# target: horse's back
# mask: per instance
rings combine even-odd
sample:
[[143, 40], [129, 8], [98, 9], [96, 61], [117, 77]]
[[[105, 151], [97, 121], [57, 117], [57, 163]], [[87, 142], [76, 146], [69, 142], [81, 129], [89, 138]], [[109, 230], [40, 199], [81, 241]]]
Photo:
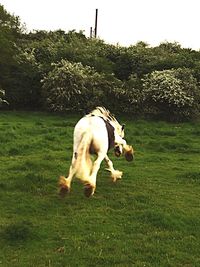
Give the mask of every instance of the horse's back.
[[95, 134], [99, 132], [100, 131], [105, 131], [105, 124], [102, 118], [95, 116], [86, 116], [82, 118], [77, 122], [77, 123], [74, 130], [74, 133], [81, 132], [79, 133], [86, 132], [95, 133]]
[[88, 135], [88, 136], [90, 139], [90, 143], [92, 143], [97, 146], [98, 146], [99, 150], [102, 146], [103, 149], [108, 146], [108, 141], [107, 132], [106, 128], [105, 123], [102, 118], [95, 116], [86, 116], [82, 118], [77, 122], [77, 123], [74, 130], [74, 146], [75, 150], [76, 148], [79, 144], [81, 141], [83, 137], [83, 135]]

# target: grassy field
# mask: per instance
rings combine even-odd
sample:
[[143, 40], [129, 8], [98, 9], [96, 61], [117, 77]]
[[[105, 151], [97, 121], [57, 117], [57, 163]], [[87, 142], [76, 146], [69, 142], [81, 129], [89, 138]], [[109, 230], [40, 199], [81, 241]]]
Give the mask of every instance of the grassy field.
[[72, 140], [73, 128], [79, 117], [74, 115], [56, 116], [42, 113], [0, 112], [0, 246], [0, 266], [25, 266], [29, 267], [58, 266], [146, 266], [159, 267], [163, 266], [188, 267], [200, 266], [200, 137], [200, 123], [183, 123], [175, 124], [119, 118], [126, 123], [126, 137], [129, 143], [133, 144], [136, 151], [136, 158], [134, 163], [126, 162], [124, 158], [115, 158], [110, 154], [116, 168], [124, 172], [123, 179], [116, 184], [112, 183], [103, 163], [97, 179], [97, 189], [94, 197], [88, 199], [84, 197], [82, 184], [77, 179], [73, 182], [71, 194], [63, 199], [59, 199], [57, 184], [58, 176], [67, 174], [72, 153]]

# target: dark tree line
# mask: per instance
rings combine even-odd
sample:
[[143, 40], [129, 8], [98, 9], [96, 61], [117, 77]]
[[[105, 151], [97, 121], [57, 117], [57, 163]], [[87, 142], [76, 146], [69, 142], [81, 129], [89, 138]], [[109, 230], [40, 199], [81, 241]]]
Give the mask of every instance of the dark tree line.
[[54, 111], [79, 110], [92, 108], [96, 105], [104, 105], [112, 109], [116, 112], [126, 112], [130, 114], [147, 114], [160, 115], [166, 117], [170, 114], [174, 118], [180, 119], [198, 116], [200, 109], [200, 91], [199, 87], [200, 79], [200, 51], [184, 48], [177, 43], [165, 42], [156, 47], [151, 47], [143, 41], [128, 47], [107, 44], [103, 40], [86, 37], [83, 32], [70, 31], [66, 33], [62, 30], [54, 31], [36, 31], [27, 33], [19, 18], [8, 13], [2, 5], [0, 5], [0, 90], [5, 92], [5, 95], [1, 94], [9, 103], [9, 109], [46, 109]]

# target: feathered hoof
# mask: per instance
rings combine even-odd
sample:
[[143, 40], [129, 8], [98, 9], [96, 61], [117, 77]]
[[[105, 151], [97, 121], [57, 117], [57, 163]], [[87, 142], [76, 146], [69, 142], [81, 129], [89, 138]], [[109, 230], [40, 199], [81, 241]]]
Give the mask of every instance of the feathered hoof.
[[125, 152], [125, 156], [126, 160], [130, 162], [131, 161], [133, 161], [134, 157], [134, 151], [132, 146], [127, 145], [126, 148]]
[[89, 198], [90, 197], [94, 194], [95, 188], [95, 187], [90, 184], [85, 184], [84, 189], [84, 195]]
[[60, 197], [64, 198], [70, 191], [71, 190], [67, 187], [64, 187], [60, 188], [60, 189], [59, 193]]
[[71, 187], [67, 186], [66, 182], [66, 178], [63, 176], [61, 176], [59, 180], [59, 185], [60, 189], [59, 194], [62, 198], [66, 196], [66, 194], [68, 194], [70, 192], [70, 188]]
[[112, 181], [115, 182], [120, 179], [122, 178], [123, 172], [119, 171], [120, 170], [115, 170], [111, 175]]

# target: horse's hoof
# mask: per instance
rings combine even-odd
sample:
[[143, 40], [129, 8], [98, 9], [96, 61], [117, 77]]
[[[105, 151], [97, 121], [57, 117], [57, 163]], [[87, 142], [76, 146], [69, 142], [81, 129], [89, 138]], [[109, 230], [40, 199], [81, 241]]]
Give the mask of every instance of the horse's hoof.
[[69, 193], [70, 189], [70, 186], [68, 186], [66, 181], [68, 180], [63, 176], [60, 176], [58, 184], [60, 188], [60, 190], [59, 194], [61, 197], [65, 197], [65, 195]]
[[127, 145], [128, 148], [125, 152], [125, 156], [126, 160], [130, 162], [131, 161], [133, 161], [134, 157], [134, 151], [132, 147], [133, 146], [129, 146]]
[[95, 188], [91, 185], [90, 184], [86, 184], [84, 189], [84, 193], [86, 197], [90, 197], [94, 194]]
[[111, 174], [112, 180], [113, 182], [117, 182], [116, 181], [122, 178], [123, 172], [116, 170]]
[[132, 153], [133, 152], [126, 152], [125, 155], [126, 160], [130, 162], [131, 161], [133, 161], [134, 157]]
[[70, 188], [66, 186], [62, 186], [64, 187], [61, 187], [59, 193], [60, 197], [64, 198], [70, 191]]

